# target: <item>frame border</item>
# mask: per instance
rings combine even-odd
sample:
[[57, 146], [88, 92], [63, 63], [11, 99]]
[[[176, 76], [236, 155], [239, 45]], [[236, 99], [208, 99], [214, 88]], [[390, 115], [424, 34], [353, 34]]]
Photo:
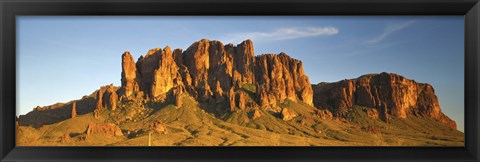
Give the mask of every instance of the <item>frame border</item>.
[[[480, 19], [480, 5], [477, 0], [336, 0], [281, 0], [277, 1], [269, 0], [232, 0], [228, 1], [216, 0], [197, 1], [193, 0], [138, 0], [107, 0], [101, 1], [83, 0], [0, 0], [0, 93], [0, 161], [28, 161], [35, 160], [39, 161], [66, 160], [110, 160], [133, 161], [149, 160], [166, 161], [188, 161], [192, 160], [201, 161], [239, 161], [243, 160], [256, 161], [309, 161], [313, 160], [344, 161], [454, 161], [470, 162], [479, 161], [480, 157], [479, 128], [479, 77]], [[292, 147], [15, 147], [15, 130], [16, 74], [16, 23], [14, 18], [18, 15], [95, 15], [99, 16], [110, 15], [239, 15], [377, 15], [464, 15], [465, 22], [465, 147]]]

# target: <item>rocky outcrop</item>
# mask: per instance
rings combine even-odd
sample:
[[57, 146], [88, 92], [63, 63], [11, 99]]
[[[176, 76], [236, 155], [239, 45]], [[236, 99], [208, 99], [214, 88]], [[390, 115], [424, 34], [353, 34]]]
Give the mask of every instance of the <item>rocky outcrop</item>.
[[246, 40], [236, 46], [229, 44], [225, 45], [218, 41], [203, 39], [194, 43], [183, 52], [181, 49], [176, 49], [172, 52], [168, 46], [162, 50], [159, 48], [151, 49], [145, 56], [141, 56], [136, 63], [132, 61], [131, 55], [127, 52], [122, 56], [122, 88], [127, 96], [136, 92], [150, 95], [144, 97], [160, 101], [173, 97], [169, 91], [176, 89], [179, 94], [186, 92], [200, 102], [217, 103], [227, 101], [231, 111], [236, 107], [243, 109], [247, 108], [246, 101], [248, 94], [236, 92], [247, 85], [256, 86], [252, 98], [262, 106], [274, 105], [287, 99], [294, 101], [300, 101], [312, 105], [313, 93], [308, 77], [304, 73], [301, 61], [294, 59], [283, 53], [276, 55], [271, 54], [267, 55], [255, 56], [252, 40]]
[[90, 122], [87, 127], [87, 128], [85, 132], [87, 135], [87, 137], [93, 134], [101, 134], [110, 136], [115, 137], [122, 137], [123, 135], [122, 131], [117, 125], [109, 123], [99, 124], [101, 123]]
[[66, 133], [64, 134], [60, 137], [59, 138], [59, 142], [62, 143], [66, 143], [70, 141], [71, 139], [70, 135]]
[[103, 107], [108, 109], [110, 110], [114, 110], [116, 109], [117, 99], [118, 101], [118, 96], [114, 88], [113, 84], [109, 85], [110, 86], [105, 87], [105, 91], [102, 96], [103, 97], [102, 102]]
[[202, 101], [206, 101], [209, 97], [213, 95], [211, 91], [210, 86], [208, 83], [208, 71], [210, 67], [209, 54], [209, 50], [210, 44], [209, 40], [203, 39], [202, 40], [193, 44], [185, 51], [184, 58], [184, 63], [189, 72], [192, 79], [192, 86], [194, 90], [192, 95], [196, 98], [200, 99]]
[[104, 108], [111, 110], [115, 110], [117, 106], [118, 105], [116, 105], [119, 98], [116, 92], [116, 88], [112, 85], [114, 84], [111, 84], [107, 86], [102, 86], [98, 91], [97, 89], [95, 100], [96, 109], [98, 110], [102, 110]]
[[93, 113], [94, 118], [96, 119], [100, 119], [100, 110], [99, 109], [95, 109]]
[[153, 75], [153, 81], [151, 85], [151, 97], [155, 99], [161, 99], [166, 98], [167, 94], [171, 90], [176, 87], [183, 87], [183, 83], [181, 74], [179, 73], [179, 69], [177, 65], [174, 60], [171, 49], [167, 46], [163, 50], [158, 57], [159, 57], [158, 67], [154, 70]]
[[297, 115], [298, 114], [294, 111], [287, 108], [283, 108], [281, 112], [282, 119], [285, 121], [286, 121], [290, 120], [296, 117]]
[[248, 94], [247, 93], [243, 91], [239, 91], [236, 95], [236, 103], [237, 107], [241, 109], [241, 110], [245, 110], [247, 106], [246, 107]]
[[75, 118], [77, 115], [76, 105], [76, 101], [75, 100], [72, 104], [71, 114], [71, 118]]
[[367, 116], [370, 118], [376, 120], [374, 119], [379, 119], [379, 115], [377, 109], [366, 109]]
[[136, 64], [139, 74], [137, 81], [138, 83], [139, 81], [139, 90], [144, 92], [146, 94], [150, 94], [151, 92], [151, 88], [154, 81], [155, 70], [159, 68], [159, 62], [162, 57], [163, 52], [161, 48], [156, 48], [154, 49], [150, 49], [145, 56], [141, 56], [137, 61]]
[[[182, 97], [192, 97], [203, 105], [215, 107], [214, 111], [222, 113], [229, 111], [234, 112], [245, 111], [250, 113], [251, 117], [256, 118], [262, 116], [261, 108], [281, 115], [284, 120], [292, 120], [297, 114], [292, 109], [280, 108], [277, 104], [288, 100], [305, 103], [309, 105], [314, 105], [319, 109], [314, 112], [316, 116], [329, 121], [335, 116], [340, 117], [354, 105], [369, 107], [365, 111], [370, 118], [388, 121], [392, 117], [405, 118], [412, 116], [431, 117], [453, 128], [457, 127], [456, 123], [442, 113], [435, 92], [431, 85], [416, 82], [395, 74], [385, 74], [365, 75], [356, 79], [342, 81], [334, 83], [322, 83], [312, 86], [304, 71], [302, 62], [291, 57], [284, 53], [276, 54], [267, 54], [255, 56], [252, 40], [246, 40], [237, 45], [229, 44], [225, 45], [221, 42], [204, 39], [194, 43], [184, 51], [178, 48], [172, 51], [169, 46], [149, 50], [146, 55], [138, 58], [137, 63], [128, 51], [122, 54], [121, 86], [119, 90], [112, 85], [102, 87], [93, 94], [73, 103], [63, 103], [37, 108], [26, 115], [20, 116], [19, 121], [20, 125], [33, 125], [37, 127], [45, 124], [49, 124], [64, 120], [82, 114], [94, 112], [95, 119], [100, 119], [104, 108], [115, 111], [118, 102], [126, 103], [130, 102], [142, 108], [150, 102], [171, 102], [178, 108], [182, 107]], [[133, 119], [134, 114], [128, 116]]]
[[[379, 74], [371, 74], [362, 76], [356, 79], [348, 80], [344, 80], [334, 83], [322, 83], [313, 86], [314, 92], [314, 103], [317, 108], [326, 108], [332, 111], [337, 116], [342, 116], [343, 113], [354, 105], [363, 106], [376, 109], [379, 117], [383, 120], [388, 121], [391, 115], [398, 118], [406, 118], [412, 115], [426, 117], [430, 117], [439, 121], [452, 128], [456, 128], [456, 123], [441, 112], [438, 100], [431, 85], [422, 83], [418, 83], [396, 74], [388, 73], [383, 73]], [[369, 112], [375, 118], [375, 112]]]
[[159, 121], [156, 121], [150, 124], [150, 128], [149, 129], [154, 132], [161, 134], [167, 134], [167, 127], [164, 125], [166, 124], [164, 124]]
[[259, 102], [261, 106], [274, 105], [278, 102], [282, 102], [286, 99], [294, 101], [301, 101], [313, 106], [313, 91], [308, 78], [303, 71], [303, 66], [301, 61], [294, 59], [283, 53], [277, 55], [269, 54], [257, 56], [255, 64], [256, 75], [257, 93], [259, 96]]
[[234, 50], [236, 52], [233, 56], [234, 62], [233, 66], [234, 70], [233, 75], [233, 84], [239, 87], [244, 84], [254, 84], [255, 79], [254, 72], [254, 65], [256, 57], [254, 57], [254, 53], [253, 42], [250, 40], [245, 40], [235, 48], [232, 49], [230, 45], [227, 49], [230, 51], [230, 50]]
[[250, 113], [252, 114], [251, 117], [252, 119], [256, 119], [262, 116], [262, 114], [260, 110], [256, 109]]
[[122, 56], [122, 67], [121, 80], [121, 84], [120, 95], [127, 97], [132, 96], [133, 92], [138, 91], [139, 87], [139, 86], [137, 82], [137, 70], [135, 62], [133, 58], [130, 53], [131, 52], [126, 51]]
[[96, 108], [94, 109], [101, 110], [103, 109], [103, 94], [100, 88], [96, 93], [95, 102]]
[[230, 108], [230, 111], [234, 111], [235, 107], [236, 107], [235, 96], [235, 92], [233, 87], [232, 87], [229, 92], [228, 95], [228, 100]]
[[182, 96], [183, 92], [183, 90], [180, 86], [179, 88], [174, 89], [173, 92], [174, 103], [177, 108], [178, 108], [182, 107], [183, 103], [183, 94]]
[[325, 109], [321, 110], [320, 109], [316, 109], [315, 108], [314, 113], [317, 115], [321, 118], [325, 120], [331, 120], [333, 119], [333, 115], [330, 111]]
[[172, 54], [176, 64], [178, 65], [182, 65], [184, 64], [183, 61], [183, 56], [182, 49], [178, 48], [176, 48], [173, 52], [173, 54]]

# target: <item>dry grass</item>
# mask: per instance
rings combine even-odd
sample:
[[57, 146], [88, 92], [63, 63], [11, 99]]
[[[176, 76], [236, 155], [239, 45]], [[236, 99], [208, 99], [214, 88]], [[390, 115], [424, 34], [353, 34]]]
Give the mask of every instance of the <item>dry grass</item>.
[[[166, 125], [167, 133], [152, 133], [152, 146], [464, 146], [463, 133], [449, 128], [431, 119], [425, 118], [393, 119], [390, 124], [368, 118], [361, 107], [354, 107], [350, 113], [351, 118], [345, 121], [339, 120], [323, 120], [313, 114], [313, 108], [305, 104], [288, 101], [279, 105], [281, 107], [287, 107], [297, 112], [298, 116], [290, 121], [284, 121], [279, 117], [277, 112], [261, 109], [261, 117], [252, 120], [247, 110], [228, 114], [220, 119], [215, 114], [204, 111], [193, 98], [184, 95], [182, 107], [177, 108], [171, 104], [152, 104], [143, 109], [133, 103], [119, 103], [120, 107], [113, 112], [107, 110], [101, 111], [101, 119], [94, 119], [92, 113], [80, 115], [76, 118], [36, 128], [21, 126], [17, 133], [17, 146], [148, 146], [148, 132], [149, 124], [155, 121], [159, 121]], [[101, 123], [105, 122], [117, 124], [124, 131], [124, 137], [114, 137], [106, 135], [92, 135], [85, 139], [85, 130], [90, 121]], [[69, 136], [68, 140], [61, 140], [65, 133]], [[130, 120], [125, 120], [125, 116], [133, 116]]]

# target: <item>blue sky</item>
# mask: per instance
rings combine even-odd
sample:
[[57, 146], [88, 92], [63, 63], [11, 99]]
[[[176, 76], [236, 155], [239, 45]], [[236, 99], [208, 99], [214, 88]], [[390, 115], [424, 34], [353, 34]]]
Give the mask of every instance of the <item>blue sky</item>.
[[422, 17], [398, 16], [318, 16], [286, 17], [252, 16], [248, 17], [206, 16], [176, 16], [114, 17], [106, 16], [88, 17], [56, 16], [45, 17], [39, 16], [17, 16], [17, 115], [25, 114], [38, 105], [43, 106], [77, 99], [90, 94], [101, 86], [109, 84], [120, 85], [121, 69], [121, 54], [128, 49], [136, 59], [151, 49], [168, 45], [173, 48], [186, 49], [190, 44], [203, 38], [236, 44], [245, 39], [253, 39], [256, 54], [285, 52], [292, 57], [303, 61], [305, 70], [312, 84], [325, 81], [330, 82], [354, 78], [364, 74], [386, 72], [396, 73], [417, 81], [429, 83], [434, 87], [444, 113], [456, 121], [459, 129], [463, 131], [464, 127], [464, 24], [463, 16], [426, 16]]

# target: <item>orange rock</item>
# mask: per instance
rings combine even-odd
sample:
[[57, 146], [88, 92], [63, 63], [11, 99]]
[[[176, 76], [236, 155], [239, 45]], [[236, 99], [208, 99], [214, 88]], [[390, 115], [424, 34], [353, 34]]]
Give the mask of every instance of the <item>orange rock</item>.
[[93, 122], [90, 122], [87, 127], [86, 131], [85, 132], [87, 135], [87, 137], [93, 134], [101, 134], [113, 136], [118, 137], [124, 136], [121, 130], [117, 125], [109, 123], [101, 124]]
[[243, 91], [239, 91], [236, 95], [236, 103], [238, 104], [236, 104], [241, 110], [245, 110], [246, 108], [246, 102], [248, 95], [247, 93]]
[[[316, 107], [326, 107], [338, 116], [354, 105], [363, 106], [376, 109], [379, 117], [383, 120], [388, 121], [391, 116], [402, 118], [406, 118], [410, 115], [431, 117], [447, 125], [452, 128], [456, 128], [456, 123], [441, 112], [438, 100], [431, 85], [422, 83], [415, 82], [397, 74], [389, 73], [383, 73], [379, 74], [371, 74], [362, 76], [356, 79], [344, 80], [334, 83], [321, 83], [314, 86], [314, 103]], [[370, 112], [372, 116], [375, 117], [374, 112]]]
[[103, 94], [101, 90], [102, 89], [99, 89], [96, 94], [96, 99], [95, 101], [96, 109], [99, 110], [103, 109]]
[[295, 111], [285, 108], [283, 108], [281, 112], [282, 118], [285, 122], [286, 121], [290, 120], [296, 117], [298, 115], [295, 112]]
[[304, 73], [301, 61], [294, 59], [283, 53], [278, 55], [270, 54], [261, 55], [256, 57], [255, 65], [257, 88], [257, 94], [259, 94], [259, 101], [261, 106], [264, 106], [274, 104], [278, 102], [282, 102], [286, 99], [294, 101], [301, 101], [309, 105], [313, 105], [312, 101], [313, 97], [313, 91], [309, 79]]
[[181, 75], [179, 72], [179, 69], [172, 56], [172, 52], [168, 46], [164, 48], [164, 49], [161, 53], [159, 57], [160, 57], [158, 68], [154, 70], [153, 77], [153, 81], [151, 85], [151, 94], [152, 98], [155, 98], [160, 96], [161, 95], [166, 96], [169, 91], [173, 88], [177, 86], [183, 86]]
[[94, 117], [95, 119], [99, 119], [100, 117], [100, 110], [99, 109], [95, 109], [94, 112]]
[[[160, 60], [161, 60], [163, 52], [161, 48], [157, 48], [153, 49], [150, 49], [145, 56], [141, 56], [138, 60], [136, 64], [138, 72], [140, 77], [137, 79], [139, 83], [139, 90], [144, 92], [146, 94], [151, 94], [150, 90], [154, 81], [155, 70], [158, 69]], [[171, 56], [171, 50], [170, 52], [169, 50], [170, 54]]]
[[252, 118], [252, 119], [256, 119], [262, 116], [262, 112], [261, 114], [260, 110], [256, 109], [253, 111]]
[[71, 114], [71, 118], [75, 118], [77, 115], [76, 105], [76, 101], [75, 100], [72, 104]]
[[325, 109], [321, 110], [320, 109], [316, 109], [315, 112], [316, 115], [321, 116], [319, 117], [325, 120], [332, 120], [333, 118], [333, 114], [329, 111]]
[[121, 95], [128, 97], [131, 96], [134, 91], [138, 91], [139, 87], [139, 86], [136, 80], [137, 80], [137, 70], [135, 62], [133, 58], [130, 53], [131, 52], [126, 51], [122, 56], [122, 65], [121, 84]]
[[113, 84], [110, 85], [105, 87], [100, 88], [103, 89], [105, 89], [103, 95], [102, 94], [103, 98], [102, 103], [103, 107], [108, 109], [110, 110], [114, 110], [116, 109], [116, 105], [118, 100], [118, 96], [114, 88]]

